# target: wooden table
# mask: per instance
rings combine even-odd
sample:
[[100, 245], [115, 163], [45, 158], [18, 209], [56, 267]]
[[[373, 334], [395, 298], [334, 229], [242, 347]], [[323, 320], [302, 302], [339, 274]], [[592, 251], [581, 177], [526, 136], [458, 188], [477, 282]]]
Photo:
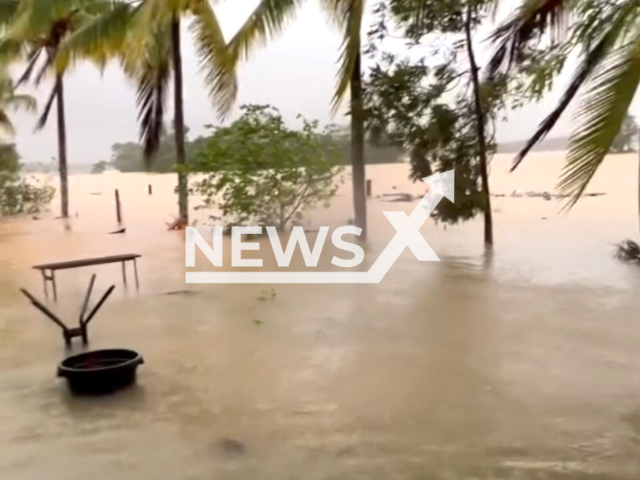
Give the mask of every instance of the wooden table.
[[138, 254], [122, 254], [120, 255], [108, 256], [73, 260], [69, 261], [52, 263], [33, 266], [33, 269], [40, 270], [43, 278], [45, 295], [48, 299], [48, 293], [47, 282], [51, 282], [52, 286], [54, 300], [57, 301], [57, 293], [55, 279], [55, 272], [58, 270], [71, 269], [89, 266], [121, 262], [122, 266], [122, 270], [124, 286], [127, 286], [126, 270], [125, 263], [132, 260], [134, 269], [136, 288], [139, 288], [138, 276], [136, 259], [142, 256]]

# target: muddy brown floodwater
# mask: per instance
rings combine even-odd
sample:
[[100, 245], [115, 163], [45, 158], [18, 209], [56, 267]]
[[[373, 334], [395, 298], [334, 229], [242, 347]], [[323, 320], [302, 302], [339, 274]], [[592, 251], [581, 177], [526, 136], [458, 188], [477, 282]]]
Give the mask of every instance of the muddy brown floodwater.
[[[17, 219], [0, 222], [0, 478], [10, 480], [329, 479], [540, 480], [639, 479], [640, 470], [640, 268], [616, 262], [611, 255], [613, 243], [638, 234], [636, 157], [610, 157], [588, 190], [607, 195], [585, 199], [568, 215], [557, 215], [560, 204], [540, 198], [508, 197], [513, 190], [552, 190], [563, 159], [558, 154], [534, 155], [515, 175], [506, 173], [509, 157], [499, 157], [492, 163], [492, 192], [507, 196], [493, 199], [496, 245], [493, 257], [483, 255], [480, 221], [445, 230], [429, 221], [421, 231], [442, 261], [422, 264], [407, 250], [379, 285], [275, 285], [276, 298], [263, 300], [260, 285], [184, 285], [184, 235], [165, 228], [176, 208], [173, 175], [112, 174], [75, 176], [71, 180], [72, 218], [67, 225], [47, 214], [39, 220]], [[30, 266], [38, 263], [127, 252], [140, 252], [141, 291], [123, 290], [119, 264], [59, 273], [59, 314], [75, 320], [91, 273], [97, 273], [97, 292], [114, 283], [118, 288], [91, 324], [92, 347], [123, 347], [137, 349], [145, 358], [137, 388], [97, 400], [72, 398], [54, 375], [64, 352], [60, 332], [22, 297], [17, 289], [24, 286], [42, 299], [41, 278]], [[394, 233], [381, 210], [411, 210], [416, 204], [386, 203], [373, 197], [368, 204], [371, 229], [366, 262], [372, 262]], [[406, 164], [367, 167], [375, 195], [395, 191], [424, 192], [424, 186], [408, 182]], [[346, 225], [352, 211], [348, 182], [328, 209], [313, 211], [312, 225]], [[112, 189], [120, 189], [126, 234], [107, 235], [116, 227]], [[206, 259], [199, 258], [196, 270], [208, 270]], [[195, 214], [203, 223], [208, 213], [200, 209]]]

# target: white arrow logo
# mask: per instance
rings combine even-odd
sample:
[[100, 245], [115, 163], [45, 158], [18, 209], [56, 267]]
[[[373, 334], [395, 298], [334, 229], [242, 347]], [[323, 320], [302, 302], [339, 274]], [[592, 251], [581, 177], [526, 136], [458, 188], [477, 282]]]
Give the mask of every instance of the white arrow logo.
[[380, 283], [380, 282], [407, 246], [419, 261], [439, 261], [439, 259], [419, 231], [425, 222], [444, 196], [454, 203], [454, 170], [446, 171], [421, 179], [431, 187], [408, 217], [404, 211], [387, 211], [383, 212], [396, 231], [395, 235], [368, 271], [364, 272], [186, 272], [186, 283], [304, 283], [308, 284], [317, 283]]

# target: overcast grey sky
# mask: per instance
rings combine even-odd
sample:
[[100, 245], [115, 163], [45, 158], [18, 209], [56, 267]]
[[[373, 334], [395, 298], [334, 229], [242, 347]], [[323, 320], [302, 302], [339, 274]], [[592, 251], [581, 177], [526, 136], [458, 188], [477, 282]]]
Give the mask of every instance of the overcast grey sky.
[[[324, 122], [347, 123], [348, 119], [343, 116], [331, 117], [329, 105], [333, 91], [340, 37], [327, 23], [315, 1], [311, 0], [300, 12], [297, 18], [278, 39], [259, 51], [239, 72], [239, 92], [238, 105], [245, 103], [269, 103], [278, 107], [286, 119], [292, 121], [298, 113]], [[115, 65], [108, 68], [102, 75], [90, 65], [82, 64], [67, 76], [65, 87], [69, 162], [73, 164], [84, 164], [109, 159], [111, 145], [117, 142], [136, 141], [138, 133], [135, 104], [135, 90]], [[203, 125], [216, 122], [213, 109], [200, 76], [193, 48], [185, 34], [183, 49], [185, 85], [185, 118], [192, 137], [205, 132]], [[21, 112], [14, 116], [18, 132], [16, 139], [23, 160], [29, 162], [48, 162], [57, 155], [55, 107], [47, 127], [36, 135], [32, 133], [36, 117]], [[549, 110], [559, 95], [557, 90], [540, 104], [530, 106], [512, 114], [508, 123], [500, 126], [498, 136], [501, 141], [519, 140], [526, 138]], [[247, 17], [258, 0], [235, 0], [216, 3], [216, 10], [228, 39]], [[569, 130], [569, 119], [565, 119], [550, 136], [565, 135]], [[41, 105], [45, 102], [50, 84], [43, 84], [36, 95]], [[486, 52], [480, 52], [481, 59], [486, 57]]]

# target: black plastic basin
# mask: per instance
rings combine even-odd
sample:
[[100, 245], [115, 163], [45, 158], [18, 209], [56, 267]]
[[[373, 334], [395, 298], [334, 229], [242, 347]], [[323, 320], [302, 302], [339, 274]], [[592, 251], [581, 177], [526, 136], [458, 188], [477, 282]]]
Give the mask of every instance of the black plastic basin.
[[58, 376], [66, 378], [70, 390], [75, 393], [95, 395], [111, 393], [121, 389], [134, 383], [136, 379], [136, 371], [138, 366], [144, 363], [143, 358], [135, 351], [123, 349], [108, 349], [92, 351], [69, 357], [60, 363], [58, 367]]

